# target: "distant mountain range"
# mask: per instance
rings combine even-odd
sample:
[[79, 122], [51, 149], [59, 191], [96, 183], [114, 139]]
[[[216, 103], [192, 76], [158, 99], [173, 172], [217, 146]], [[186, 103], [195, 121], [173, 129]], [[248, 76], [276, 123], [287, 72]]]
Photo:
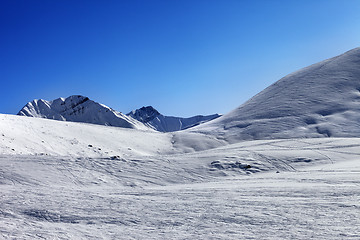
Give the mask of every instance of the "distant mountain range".
[[273, 84], [231, 112], [223, 116], [215, 115], [186, 118], [164, 116], [152, 107], [143, 107], [125, 115], [101, 104], [94, 102], [83, 96], [72, 96], [66, 99], [60, 98], [52, 101], [40, 100], [35, 100], [29, 103], [20, 111], [18, 115], [46, 118], [67, 121], [83, 122], [122, 127], [140, 129], [153, 129], [164, 132], [185, 130], [176, 135], [176, 141], [180, 143], [182, 136], [189, 138], [185, 133], [200, 133], [220, 141], [233, 143], [246, 140], [293, 138], [336, 137], [360, 137], [360, 48], [356, 48], [343, 54], [312, 65], [286, 76]]
[[219, 117], [222, 115], [216, 114], [205, 116], [199, 115], [187, 118], [169, 116], [165, 116], [159, 113], [157, 110], [150, 106], [147, 106], [133, 111], [127, 114], [129, 116], [133, 118], [158, 131], [165, 132], [170, 132], [177, 131], [189, 128], [214, 119]]
[[150, 106], [138, 109], [131, 112], [126, 115], [102, 104], [95, 102], [84, 96], [78, 95], [74, 95], [67, 98], [59, 98], [52, 101], [42, 100], [34, 100], [28, 103], [19, 111], [18, 115], [31, 117], [44, 118], [65, 121], [80, 122], [119, 127], [145, 130], [146, 129], [151, 129], [163, 132], [168, 132], [177, 131], [192, 127], [219, 117], [220, 115], [216, 114], [207, 116], [201, 116], [201, 115], [188, 118], [175, 117], [162, 115], [157, 110]]

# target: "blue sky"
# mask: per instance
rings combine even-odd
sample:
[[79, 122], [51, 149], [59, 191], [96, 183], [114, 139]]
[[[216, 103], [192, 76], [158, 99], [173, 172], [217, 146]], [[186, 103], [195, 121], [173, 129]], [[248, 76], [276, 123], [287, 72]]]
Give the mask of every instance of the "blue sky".
[[301, 68], [360, 46], [360, 1], [354, 0], [279, 1], [185, 0], [163, 1], [151, 0], [107, 1], [45, 0], [1, 0], [0, 5], [0, 68], [1, 90], [0, 113], [16, 114], [28, 101], [40, 98], [49, 100], [76, 94], [84, 95], [124, 113], [143, 106], [152, 105], [165, 115], [188, 116], [198, 114], [226, 113], [239, 106], [254, 95], [282, 77]]

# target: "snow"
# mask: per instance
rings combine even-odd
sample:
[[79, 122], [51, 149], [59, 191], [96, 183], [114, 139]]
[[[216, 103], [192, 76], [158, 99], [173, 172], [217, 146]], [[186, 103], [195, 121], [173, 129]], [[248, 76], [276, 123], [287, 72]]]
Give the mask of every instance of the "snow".
[[321, 239], [359, 239], [360, 222], [357, 217], [360, 213], [359, 195], [360, 187], [360, 138], [281, 139], [248, 141], [231, 144], [216, 140], [211, 136], [195, 133], [179, 132], [175, 134], [103, 126], [90, 124], [54, 121], [45, 119], [6, 115], [0, 115], [1, 144], [0, 167], [0, 238], [9, 239], [176, 239], [302, 239], [306, 238]]
[[[69, 120], [69, 112], [82, 105], [90, 115], [95, 114], [94, 109], [103, 110], [120, 119], [123, 115], [109, 108], [80, 97], [73, 99], [59, 99], [52, 101], [36, 100], [23, 109], [22, 115], [33, 115], [33, 118], [0, 114], [0, 239], [360, 239], [360, 163], [359, 112], [360, 67], [360, 49], [356, 49], [339, 56], [301, 70], [282, 79], [230, 113], [214, 120], [186, 130], [168, 133], [155, 131], [138, 122], [127, 121], [129, 128], [84, 123], [83, 115], [70, 121], [55, 121], [46, 118]], [[36, 116], [40, 109], [44, 115]], [[61, 104], [68, 101], [64, 109]]]
[[[360, 213], [360, 164], [358, 160], [360, 153], [360, 139], [329, 139], [323, 138], [301, 140], [267, 140], [246, 142], [206, 151], [184, 154], [124, 157], [117, 159], [93, 158], [82, 158], [16, 155], [2, 155], [0, 159], [1, 168], [0, 177], [1, 194], [0, 201], [0, 236], [5, 239], [152, 239], [328, 239], [359, 239], [360, 221], [358, 217]], [[211, 163], [216, 160], [225, 163], [237, 161], [254, 166], [248, 170], [241, 168], [215, 168]]]
[[79, 157], [86, 156], [91, 157], [95, 156], [99, 157], [119, 155], [142, 155], [160, 153], [165, 153], [171, 149], [170, 135], [164, 135], [151, 130], [139, 130], [80, 123], [55, 121], [37, 118], [30, 118], [19, 116], [6, 115], [0, 114], [0, 154], [11, 154], [54, 155]]
[[360, 66], [360, 48], [356, 48], [341, 55], [321, 62], [300, 70], [285, 77], [276, 82], [233, 111], [219, 118], [188, 130], [207, 134], [212, 134], [231, 142], [256, 139], [292, 138], [313, 137], [360, 137]]

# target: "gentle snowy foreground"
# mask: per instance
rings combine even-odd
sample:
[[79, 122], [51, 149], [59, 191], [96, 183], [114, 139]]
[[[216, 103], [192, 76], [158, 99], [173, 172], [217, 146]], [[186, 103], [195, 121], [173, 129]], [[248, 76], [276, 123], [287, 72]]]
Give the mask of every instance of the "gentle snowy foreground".
[[205, 151], [184, 154], [111, 158], [85, 158], [18, 155], [1, 155], [0, 160], [0, 185], [1, 189], [0, 206], [0, 236], [4, 239], [360, 239], [360, 233], [360, 138], [347, 139], [324, 138], [322, 139], [305, 139], [250, 141]]

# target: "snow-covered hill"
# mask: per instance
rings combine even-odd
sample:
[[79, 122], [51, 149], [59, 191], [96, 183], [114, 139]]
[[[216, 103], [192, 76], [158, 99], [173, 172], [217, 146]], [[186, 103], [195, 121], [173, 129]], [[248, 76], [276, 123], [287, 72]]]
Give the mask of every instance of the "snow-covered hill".
[[158, 131], [165, 132], [170, 132], [179, 131], [185, 129], [207, 122], [216, 118], [220, 117], [220, 115], [216, 114], [205, 116], [199, 115], [187, 118], [169, 116], [165, 116], [161, 114], [155, 109], [151, 106], [146, 106], [148, 107], [143, 107], [139, 109], [134, 110], [127, 115]]
[[53, 121], [48, 119], [38, 118], [27, 118], [19, 116], [0, 114], [0, 154], [25, 155], [45, 155], [62, 156], [85, 157], [105, 157], [129, 155], [135, 156], [165, 154], [169, 154], [200, 151], [225, 145], [226, 143], [218, 140], [214, 137], [196, 133], [164, 133], [155, 131], [147, 128], [147, 130], [131, 129], [82, 123], [59, 121]]
[[281, 79], [267, 88], [233, 111], [219, 118], [196, 127], [190, 130], [214, 135], [222, 139], [232, 142], [255, 139], [263, 139], [317, 137], [360, 137], [360, 48], [356, 48], [341, 55], [310, 66], [289, 75]]
[[34, 100], [28, 103], [19, 111], [18, 115], [31, 117], [44, 118], [65, 121], [80, 122], [127, 128], [142, 129], [148, 129], [145, 125], [134, 119], [112, 109], [102, 104], [93, 101], [86, 97], [78, 95], [74, 95], [67, 98], [59, 98], [52, 101], [42, 100]]

